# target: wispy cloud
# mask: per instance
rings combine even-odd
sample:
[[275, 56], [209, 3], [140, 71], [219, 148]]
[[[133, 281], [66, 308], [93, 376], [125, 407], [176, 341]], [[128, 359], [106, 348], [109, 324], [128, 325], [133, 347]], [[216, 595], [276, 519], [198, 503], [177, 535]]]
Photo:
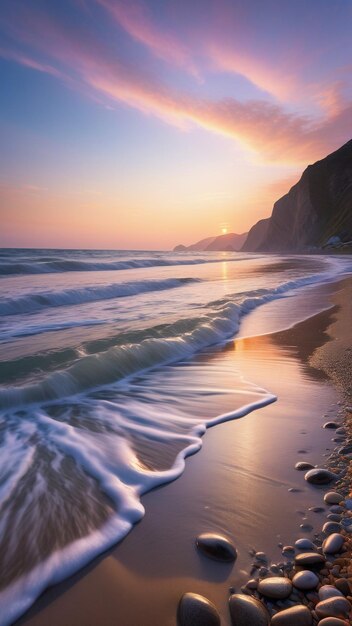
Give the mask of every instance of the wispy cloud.
[[[306, 161], [323, 155], [346, 140], [346, 131], [349, 127], [352, 114], [352, 103], [341, 98], [338, 84], [325, 89], [323, 96], [325, 113], [317, 119], [287, 110], [282, 103], [273, 103], [266, 100], [252, 100], [244, 102], [233, 97], [212, 99], [170, 87], [148, 71], [148, 67], [137, 67], [128, 63], [112, 48], [83, 30], [73, 31], [44, 14], [27, 13], [16, 17], [16, 23], [11, 25], [17, 48], [0, 49], [0, 55], [10, 58], [27, 67], [49, 74], [85, 90], [92, 97], [100, 99], [109, 107], [114, 103], [123, 103], [146, 114], [155, 116], [179, 128], [191, 128], [197, 126], [207, 130], [239, 141], [268, 160], [292, 162]], [[133, 38], [146, 44], [159, 57], [170, 61], [183, 68], [188, 67], [188, 50], [169, 34], [163, 34], [154, 29], [141, 4], [99, 0], [100, 4], [108, 9]], [[248, 62], [242, 63], [242, 67], [247, 67], [247, 75], [253, 74], [253, 79], [265, 86], [260, 77], [260, 68], [255, 78], [255, 68]], [[32, 54], [17, 52], [22, 44], [31, 49]]]

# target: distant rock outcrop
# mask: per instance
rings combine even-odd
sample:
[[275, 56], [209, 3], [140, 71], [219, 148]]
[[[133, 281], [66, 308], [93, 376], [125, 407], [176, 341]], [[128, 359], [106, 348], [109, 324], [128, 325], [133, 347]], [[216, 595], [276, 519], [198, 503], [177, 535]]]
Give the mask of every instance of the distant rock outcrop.
[[189, 246], [177, 245], [174, 249], [175, 252], [192, 251], [236, 251], [240, 250], [247, 237], [247, 233], [239, 234], [229, 233], [215, 237], [209, 237]]
[[242, 250], [247, 251], [290, 252], [311, 251], [329, 246], [347, 247], [352, 239], [352, 139], [338, 150], [312, 165], [307, 167], [298, 183], [293, 186], [287, 194], [277, 201], [274, 205], [271, 217], [266, 220], [261, 220], [250, 230]]
[[217, 237], [210, 243], [208, 245], [204, 250], [211, 251], [236, 251], [240, 250], [246, 239], [248, 233], [237, 234], [233, 233], [229, 233]]

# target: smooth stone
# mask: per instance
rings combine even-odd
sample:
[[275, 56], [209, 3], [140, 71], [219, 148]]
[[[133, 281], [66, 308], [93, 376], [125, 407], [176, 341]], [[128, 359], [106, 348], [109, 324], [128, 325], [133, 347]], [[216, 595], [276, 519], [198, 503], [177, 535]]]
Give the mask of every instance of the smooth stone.
[[255, 560], [260, 561], [258, 562], [266, 563], [268, 562], [268, 558], [266, 554], [263, 552], [256, 552], [255, 555]]
[[290, 608], [284, 610], [277, 613], [272, 617], [271, 624], [273, 626], [311, 626], [312, 622], [312, 616], [310, 610], [305, 606], [301, 605], [297, 605]]
[[232, 562], [236, 560], [237, 556], [237, 551], [233, 544], [224, 536], [212, 533], [205, 533], [198, 536], [196, 540], [196, 545], [204, 555], [215, 560], [225, 562]]
[[351, 588], [349, 583], [347, 579], [345, 578], [340, 578], [335, 581], [335, 585], [338, 590], [345, 596], [351, 595]]
[[352, 510], [352, 499], [350, 498], [349, 498], [344, 501], [346, 509], [348, 510]]
[[292, 591], [292, 584], [290, 580], [286, 578], [282, 577], [271, 577], [260, 581], [258, 587], [258, 592], [268, 598], [275, 599], [279, 600], [288, 598]]
[[338, 452], [339, 455], [346, 455], [351, 454], [352, 450], [352, 443], [347, 443], [339, 449]]
[[337, 504], [338, 504], [344, 499], [342, 495], [337, 492], [329, 492], [324, 495], [324, 502], [330, 505]]
[[317, 626], [347, 626], [347, 622], [338, 618], [332, 617], [327, 617], [319, 621], [319, 625]]
[[340, 514], [344, 512], [345, 509], [342, 507], [338, 505], [332, 505], [329, 510], [330, 510], [331, 513], [336, 513]]
[[303, 461], [301, 462], [297, 462], [295, 465], [295, 469], [301, 471], [312, 469], [315, 468], [313, 467], [315, 466], [308, 462]]
[[312, 541], [307, 538], [300, 538], [302, 539], [298, 539], [295, 543], [295, 547], [298, 549], [303, 550], [312, 550], [316, 549], [316, 547]]
[[331, 513], [327, 515], [327, 518], [329, 521], [336, 522], [340, 523], [341, 521], [341, 516], [342, 515], [338, 514]]
[[305, 552], [296, 555], [295, 559], [295, 563], [297, 566], [317, 568], [324, 566], [326, 560], [324, 556], [320, 554], [312, 552]]
[[322, 529], [324, 533], [329, 534], [335, 533], [339, 533], [340, 532], [342, 528], [340, 523], [336, 522], [329, 521], [324, 524]]
[[297, 572], [294, 576], [292, 580], [293, 586], [304, 591], [310, 591], [318, 586], [319, 582], [319, 576], [318, 576], [309, 570], [302, 570], [301, 572]]
[[324, 423], [323, 428], [328, 429], [337, 429], [339, 428], [339, 424], [335, 422], [331, 421], [327, 421], [329, 422]]
[[340, 427], [336, 430], [336, 434], [343, 435], [347, 434], [346, 433], [346, 429], [344, 427]]
[[320, 485], [329, 483], [336, 479], [337, 475], [333, 473], [328, 470], [320, 468], [315, 468], [317, 469], [312, 469], [308, 471], [305, 475], [305, 480], [312, 484]]
[[178, 626], [220, 626], [221, 623], [219, 614], [214, 604], [204, 597], [194, 593], [185, 593], [180, 600], [178, 608], [177, 619]]
[[333, 585], [324, 585], [318, 590], [319, 600], [321, 601], [335, 597], [340, 597], [344, 595]]
[[313, 572], [309, 570], [304, 570], [299, 572], [293, 577], [292, 582], [295, 587], [301, 590], [310, 590], [315, 589], [318, 585], [320, 581], [318, 576]]
[[284, 546], [282, 550], [282, 554], [285, 555], [285, 554], [292, 555], [295, 553], [295, 548], [292, 546]]
[[316, 605], [315, 610], [319, 618], [330, 617], [347, 617], [351, 609], [351, 605], [348, 600], [344, 597], [337, 596], [321, 601]]
[[232, 626], [270, 626], [270, 616], [265, 606], [258, 599], [242, 594], [233, 594], [229, 600], [229, 604]]
[[333, 554], [334, 554], [340, 551], [343, 545], [345, 540], [343, 535], [336, 533], [332, 533], [323, 543], [323, 547], [322, 545], [323, 551], [324, 553]]

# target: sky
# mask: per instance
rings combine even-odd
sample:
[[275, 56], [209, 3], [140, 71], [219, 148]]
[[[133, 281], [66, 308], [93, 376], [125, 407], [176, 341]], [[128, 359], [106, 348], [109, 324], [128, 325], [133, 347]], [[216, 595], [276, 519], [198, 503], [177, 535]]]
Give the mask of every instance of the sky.
[[245, 232], [258, 220], [271, 214], [272, 204], [296, 182], [307, 165], [327, 155], [352, 138], [352, 0], [174, 0], [0, 0], [0, 247], [34, 247], [167, 249], [225, 232]]

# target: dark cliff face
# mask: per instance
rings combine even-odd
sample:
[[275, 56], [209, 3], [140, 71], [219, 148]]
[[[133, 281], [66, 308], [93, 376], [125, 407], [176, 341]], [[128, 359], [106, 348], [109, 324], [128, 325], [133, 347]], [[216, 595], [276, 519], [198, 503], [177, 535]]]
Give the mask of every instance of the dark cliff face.
[[266, 236], [269, 224], [270, 218], [266, 218], [259, 221], [251, 228], [246, 239], [242, 248], [242, 251], [254, 251], [259, 249], [261, 244]]
[[[292, 187], [289, 192], [275, 203], [273, 209], [271, 217], [256, 224], [250, 231], [247, 239], [242, 249], [248, 251], [301, 251], [323, 247], [331, 237], [338, 237], [342, 240], [352, 239], [352, 140], [335, 152], [314, 164], [307, 167], [298, 183]], [[266, 230], [263, 237], [259, 243], [260, 233]], [[259, 226], [263, 221], [268, 223], [263, 225]]]

